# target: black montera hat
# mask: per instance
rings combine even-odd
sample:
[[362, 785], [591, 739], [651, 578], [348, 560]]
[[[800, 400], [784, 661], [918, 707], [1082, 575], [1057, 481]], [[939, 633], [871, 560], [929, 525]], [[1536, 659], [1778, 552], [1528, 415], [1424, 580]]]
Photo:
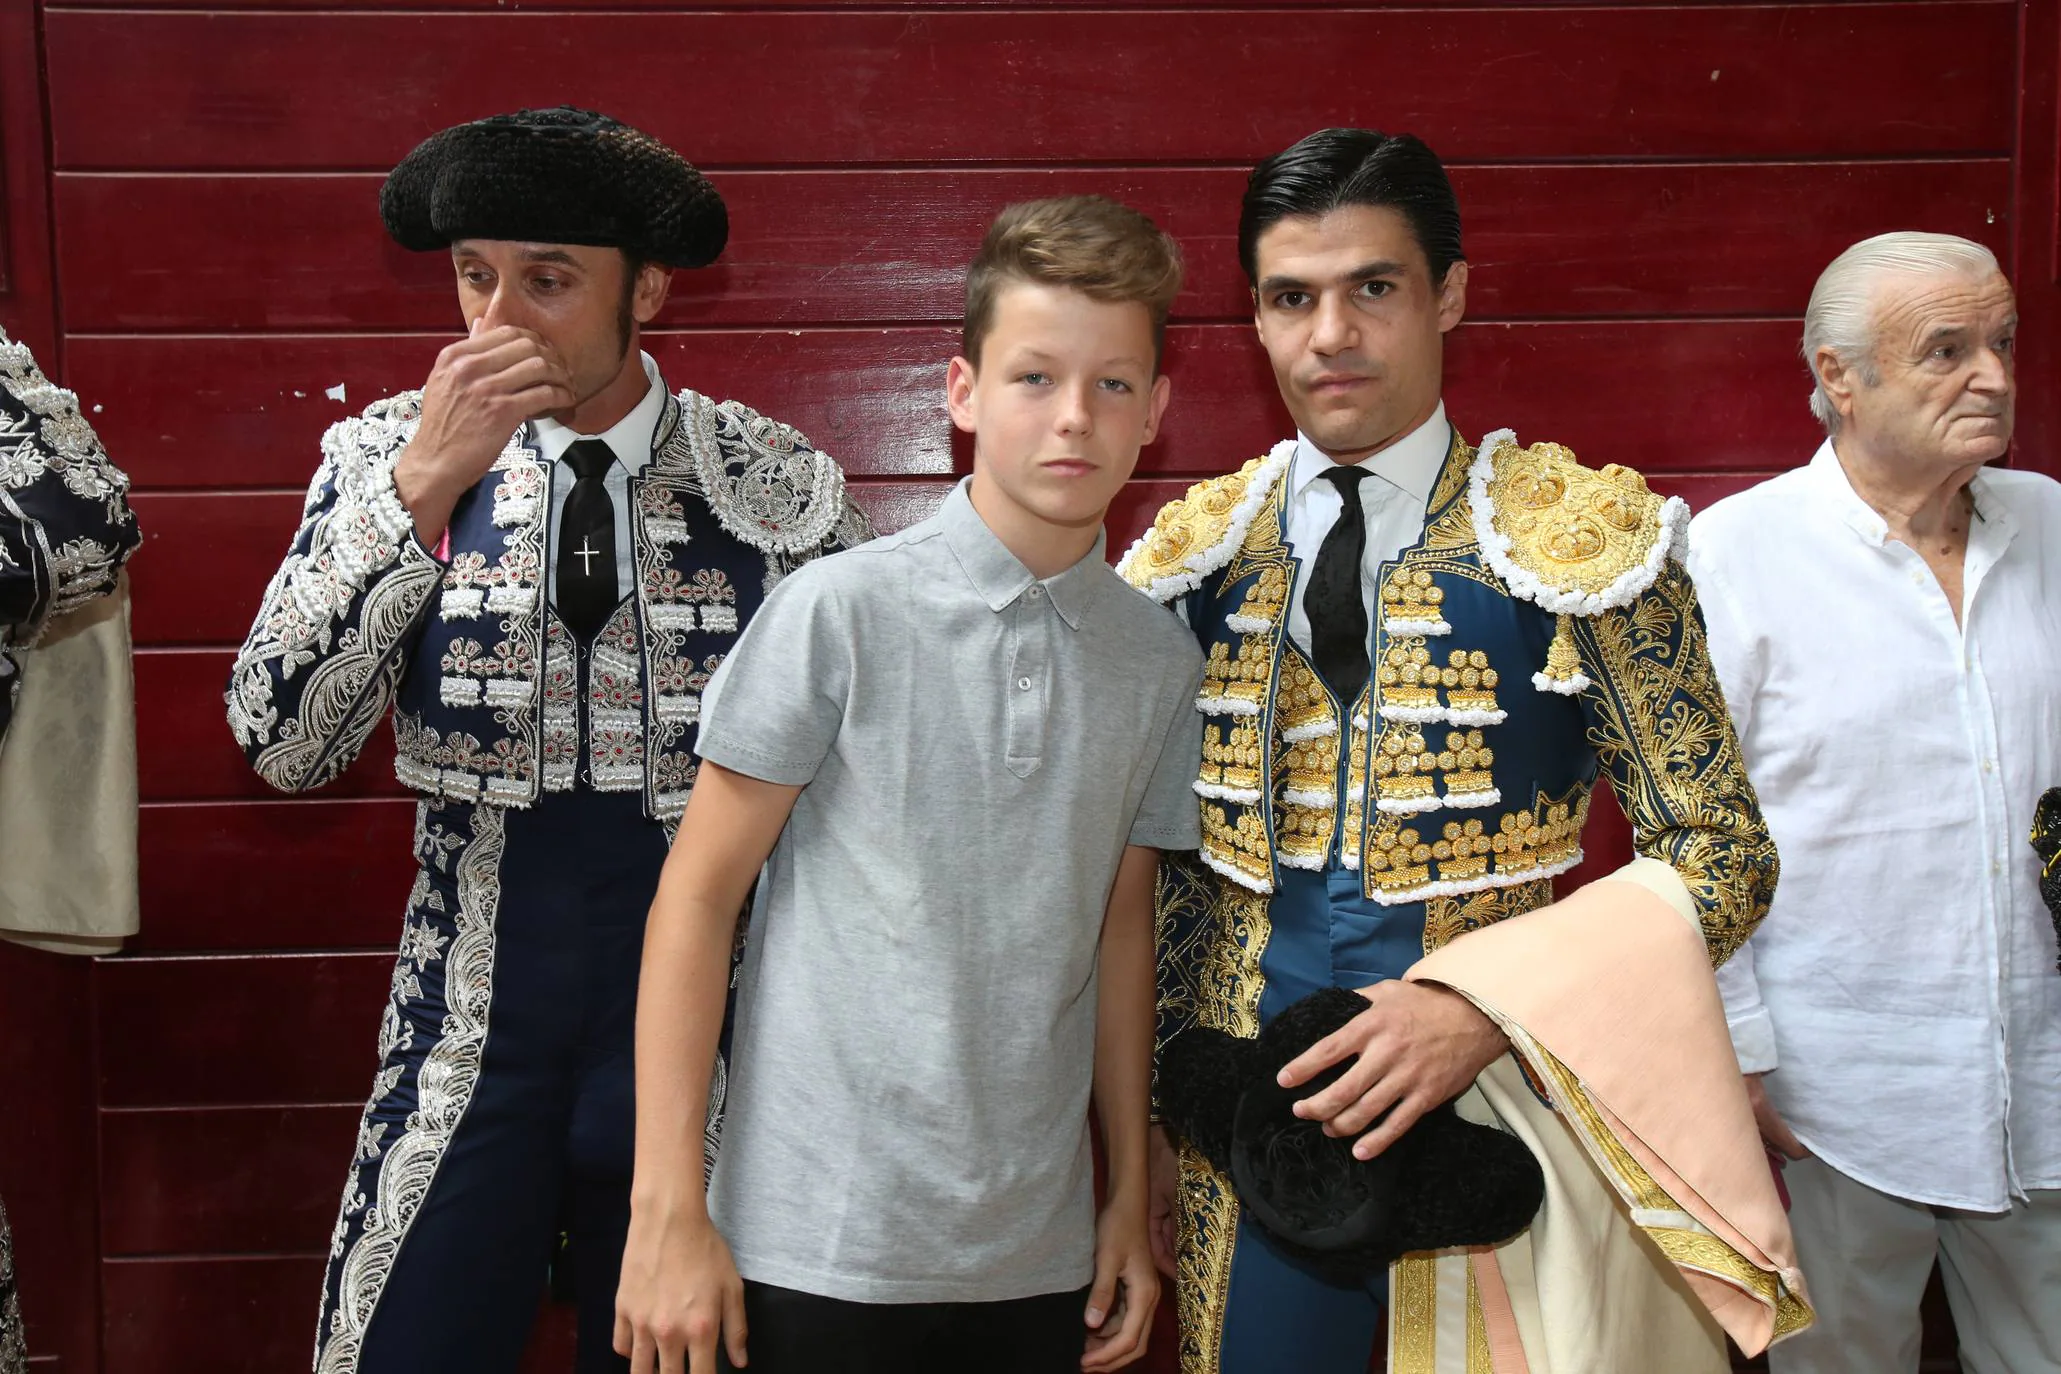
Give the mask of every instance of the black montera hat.
[[1295, 1117], [1292, 1104], [1337, 1080], [1351, 1060], [1294, 1089], [1281, 1088], [1275, 1077], [1280, 1067], [1366, 1009], [1366, 1000], [1350, 990], [1333, 988], [1314, 993], [1285, 1008], [1254, 1040], [1200, 1028], [1186, 1029], [1169, 1043], [1161, 1057], [1157, 1093], [1169, 1125], [1228, 1178], [1246, 1210], [1282, 1248], [1328, 1269], [1364, 1275], [1412, 1251], [1501, 1243], [1526, 1229], [1544, 1200], [1544, 1175], [1527, 1145], [1500, 1129], [1464, 1120], [1448, 1102], [1422, 1117], [1392, 1147], [1368, 1162], [1351, 1154], [1355, 1137], [1327, 1137], [1320, 1122]]
[[410, 251], [432, 251], [465, 237], [615, 247], [648, 261], [685, 269], [706, 266], [718, 257], [727, 239], [727, 212], [716, 189], [678, 153], [646, 134], [599, 113], [564, 106], [499, 115], [446, 129], [421, 142], [390, 174], [381, 188], [380, 212], [391, 237]]

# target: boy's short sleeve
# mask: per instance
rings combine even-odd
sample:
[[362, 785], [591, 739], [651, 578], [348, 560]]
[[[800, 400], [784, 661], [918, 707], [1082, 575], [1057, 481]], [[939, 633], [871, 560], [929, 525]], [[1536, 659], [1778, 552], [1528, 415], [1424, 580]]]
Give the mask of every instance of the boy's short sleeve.
[[1193, 705], [1201, 686], [1202, 672], [1199, 666], [1172, 703], [1170, 721], [1143, 800], [1128, 837], [1129, 845], [1179, 851], [1197, 849], [1201, 843], [1200, 814], [1192, 788], [1200, 766], [1203, 719]]
[[840, 613], [835, 589], [811, 567], [792, 575], [771, 594], [705, 688], [696, 751], [701, 758], [752, 778], [784, 785], [804, 785], [812, 781], [833, 744], [841, 724], [851, 676], [850, 628]]

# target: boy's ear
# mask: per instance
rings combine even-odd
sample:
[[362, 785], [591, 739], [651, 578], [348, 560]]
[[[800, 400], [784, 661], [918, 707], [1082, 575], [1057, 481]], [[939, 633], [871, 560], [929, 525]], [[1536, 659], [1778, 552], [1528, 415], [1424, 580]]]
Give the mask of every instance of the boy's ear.
[[955, 356], [949, 364], [946, 385], [948, 410], [955, 427], [970, 434], [976, 432], [976, 424], [971, 395], [976, 379], [975, 365], [963, 356]]
[[1149, 417], [1141, 442], [1141, 446], [1155, 441], [1170, 399], [1171, 389], [1171, 379], [1163, 372], [1156, 376], [1151, 389]]

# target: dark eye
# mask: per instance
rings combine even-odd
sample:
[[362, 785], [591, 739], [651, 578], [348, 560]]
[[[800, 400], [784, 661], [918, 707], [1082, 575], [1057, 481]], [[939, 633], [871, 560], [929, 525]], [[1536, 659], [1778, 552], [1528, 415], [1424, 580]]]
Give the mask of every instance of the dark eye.
[[1291, 310], [1300, 308], [1309, 302], [1308, 293], [1300, 291], [1286, 291], [1276, 294], [1273, 302], [1276, 308]]
[[2011, 354], [2015, 347], [2015, 337], [2007, 336], [1998, 341], [1994, 346], [1996, 352], [2007, 356]]
[[1362, 283], [1359, 289], [1365, 295], [1371, 298], [1378, 299], [1384, 297], [1392, 292], [1394, 286], [1386, 281], [1376, 280]]
[[554, 276], [542, 275], [533, 279], [537, 290], [547, 293], [554, 292], [562, 288], [565, 284], [563, 280]]
[[1130, 393], [1133, 389], [1129, 382], [1121, 378], [1110, 377], [1101, 379], [1100, 386], [1105, 390], [1120, 394]]
[[484, 285], [491, 281], [491, 274], [482, 268], [470, 267], [461, 270], [460, 275], [461, 279], [467, 283], [475, 286]]

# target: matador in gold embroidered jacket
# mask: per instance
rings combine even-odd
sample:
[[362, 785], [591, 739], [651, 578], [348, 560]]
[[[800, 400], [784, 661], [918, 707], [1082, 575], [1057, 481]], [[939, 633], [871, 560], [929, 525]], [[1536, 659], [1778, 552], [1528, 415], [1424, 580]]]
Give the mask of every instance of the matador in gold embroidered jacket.
[[[1471, 447], [1453, 433], [1417, 539], [1381, 566], [1366, 682], [1353, 700], [1340, 700], [1288, 629], [1292, 590], [1308, 573], [1287, 540], [1292, 440], [1168, 504], [1118, 567], [1133, 585], [1187, 619], [1207, 657], [1197, 709], [1207, 717], [1196, 791], [1204, 838], [1200, 852], [1165, 863], [1159, 897], [1160, 1046], [1197, 1025], [1245, 1037], [1327, 972], [1344, 986], [1372, 980], [1340, 971], [1335, 920], [1342, 899], [1359, 904], [1414, 945], [1405, 964], [1466, 934], [1553, 903], [1555, 877], [1576, 868], [1596, 777], [1607, 775], [1646, 865], [1697, 918], [1712, 966], [1727, 958], [1768, 910], [1778, 859], [1751, 789], [1708, 656], [1693, 587], [1679, 562], [1689, 511], [1625, 467], [1590, 468], [1555, 443], [1521, 444], [1505, 429]], [[1180, 1301], [1184, 1374], [1217, 1374], [1228, 1290], [1238, 1207], [1225, 1182], [1188, 1151], [1182, 1163]], [[1391, 1369], [1502, 1369], [1430, 1356], [1432, 1316], [1404, 1311], [1410, 1265], [1391, 1278]], [[1481, 1302], [1470, 1278], [1454, 1300], [1478, 1323]]]

